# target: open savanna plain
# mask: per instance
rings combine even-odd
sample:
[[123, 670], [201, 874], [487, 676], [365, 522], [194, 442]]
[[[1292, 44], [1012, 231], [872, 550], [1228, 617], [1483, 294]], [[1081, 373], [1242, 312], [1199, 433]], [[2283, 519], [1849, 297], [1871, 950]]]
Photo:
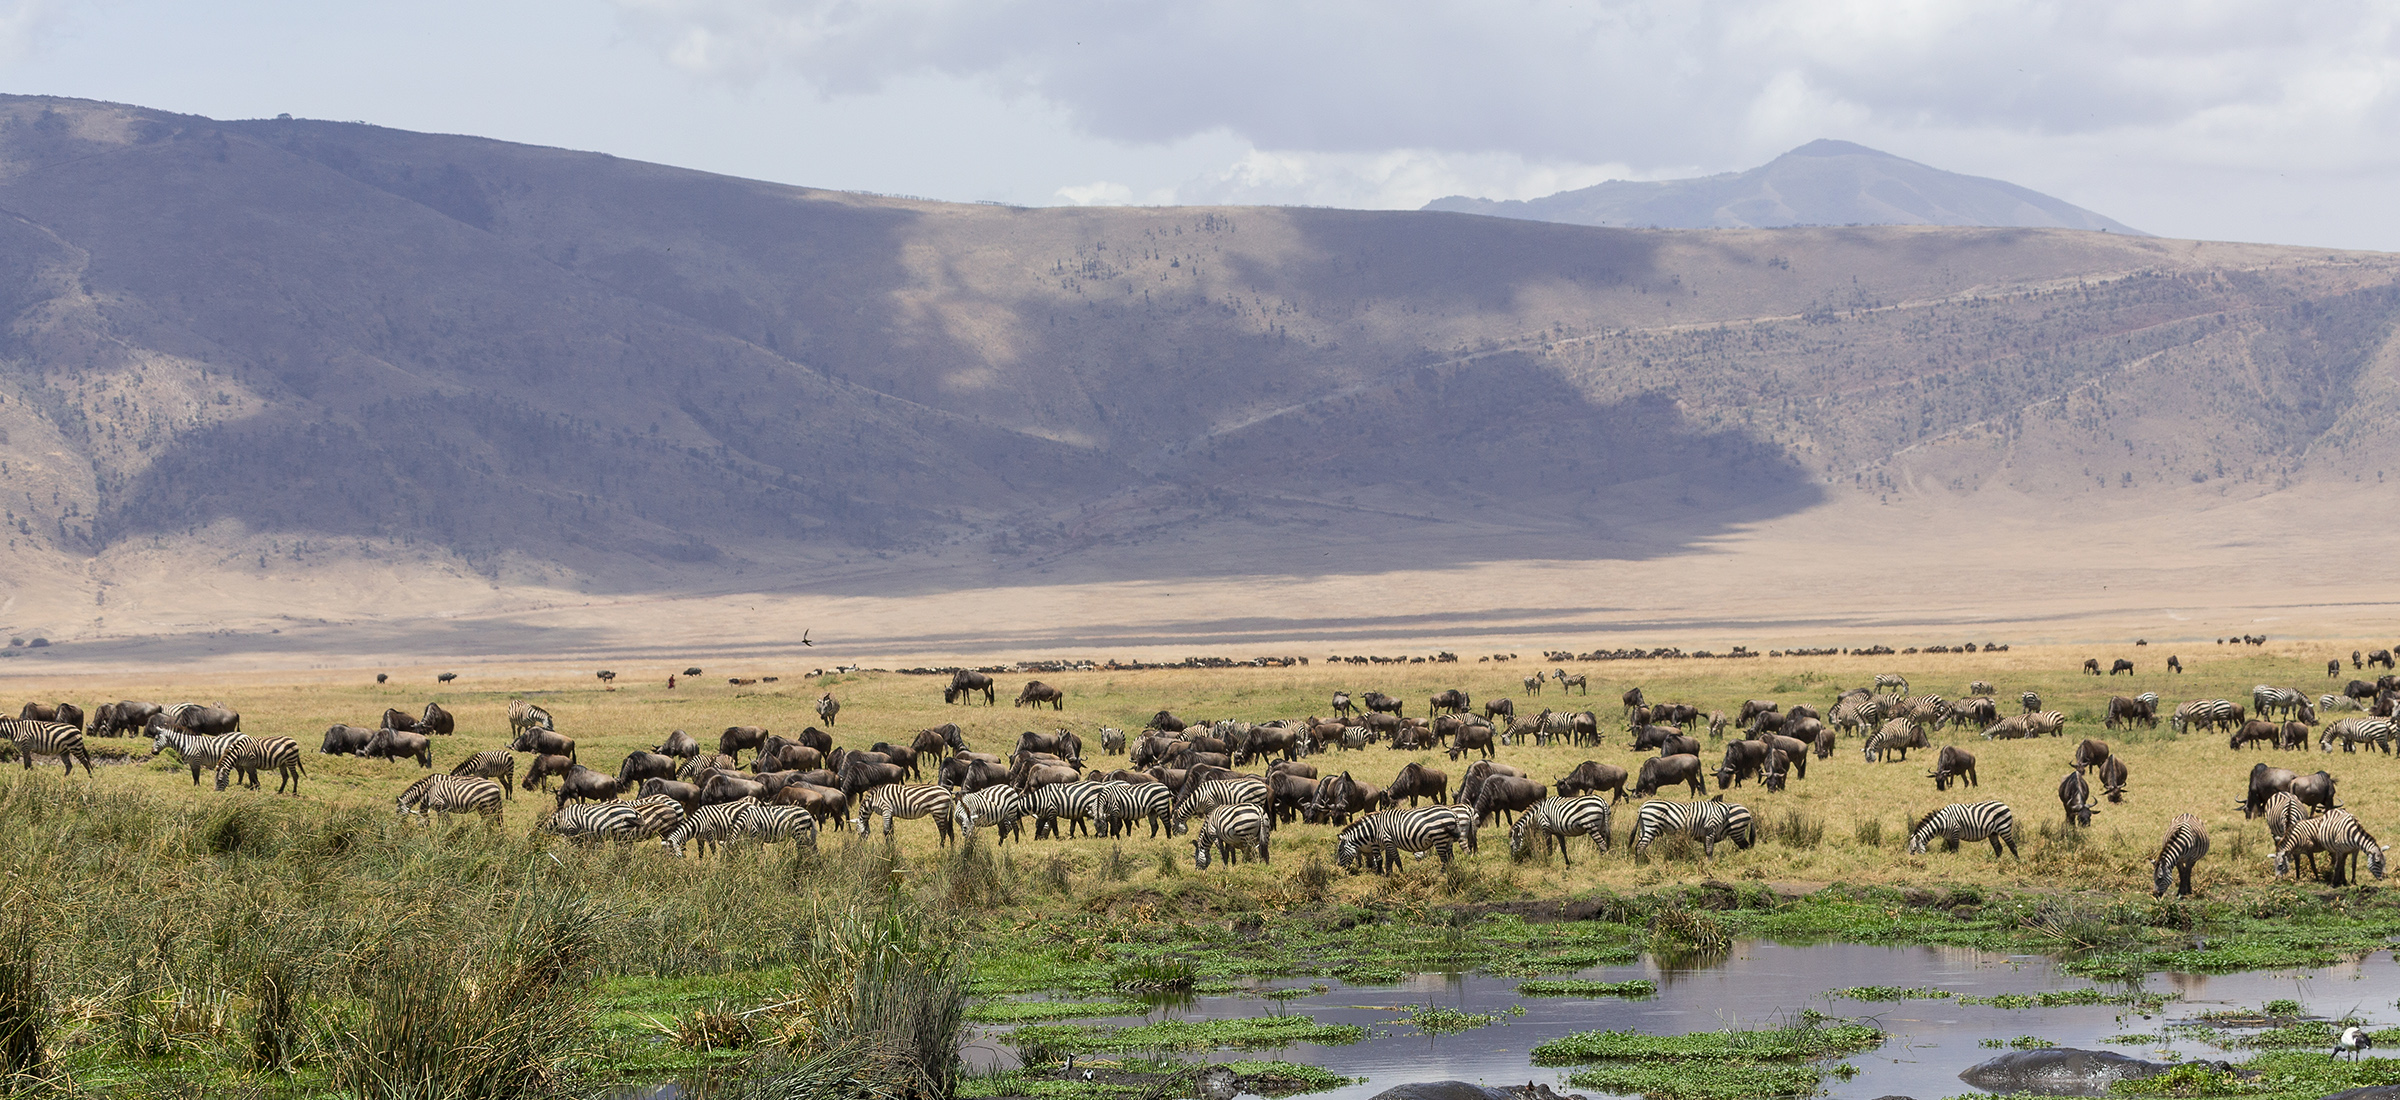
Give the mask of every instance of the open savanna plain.
[[[2334, 773], [2342, 804], [2385, 841], [2400, 833], [2400, 763], [2388, 755], [2229, 749], [2224, 733], [2171, 731], [2163, 717], [2185, 699], [2248, 700], [2256, 683], [2338, 695], [2353, 651], [2389, 643], [2014, 648], [2009, 652], [1566, 663], [1590, 692], [1528, 694], [1523, 679], [1562, 665], [1520, 661], [1039, 673], [1066, 693], [1063, 712], [1007, 705], [1027, 676], [999, 676], [999, 706], [945, 706], [942, 677], [866, 672], [815, 676], [770, 662], [664, 683], [682, 663], [617, 664], [613, 690], [582, 668], [454, 666], [336, 673], [78, 676], [0, 681], [0, 702], [213, 701], [241, 711], [247, 733], [297, 738], [308, 770], [299, 795], [215, 790], [143, 740], [93, 737], [99, 773], [60, 780], [55, 763], [0, 774], [0, 1033], [27, 1019], [40, 1042], [1, 1047], [24, 1078], [103, 1095], [518, 1096], [715, 1072], [721, 1080], [792, 1082], [884, 1081], [891, 1094], [1053, 1095], [1064, 1081], [962, 1074], [949, 1056], [963, 1027], [1027, 1025], [1013, 1040], [1035, 1065], [1063, 1049], [1108, 1049], [1091, 1029], [1039, 1021], [1126, 1014], [1140, 998], [1329, 977], [1370, 984], [1430, 970], [1561, 977], [1607, 961], [1703, 957], [1742, 937], [1946, 944], [2056, 953], [2093, 978], [2317, 963], [2382, 947], [2400, 915], [2380, 881], [2340, 889], [2273, 874], [2266, 828], [2237, 809], [2253, 763]], [[1636, 862], [1625, 843], [1635, 803], [1620, 804], [1606, 853], [1574, 840], [1573, 861], [1511, 854], [1505, 824], [1487, 824], [1478, 851], [1376, 875], [1336, 866], [1333, 826], [1290, 823], [1274, 831], [1271, 861], [1195, 869], [1188, 835], [943, 844], [931, 822], [901, 820], [891, 838], [827, 826], [813, 852], [787, 844], [678, 860], [655, 843], [581, 849], [534, 830], [552, 797], [516, 790], [500, 826], [403, 821], [391, 800], [423, 772], [415, 763], [317, 755], [324, 729], [438, 701], [458, 718], [458, 733], [435, 739], [434, 771], [506, 742], [511, 699], [547, 707], [586, 765], [606, 770], [682, 728], [709, 747], [732, 724], [797, 733], [826, 691], [842, 703], [833, 739], [858, 749], [954, 721], [974, 750], [1007, 753], [1023, 730], [1078, 732], [1092, 768], [1124, 766], [1098, 749], [1102, 727], [1136, 732], [1161, 708], [1188, 720], [1322, 717], [1334, 690], [1389, 692], [1417, 716], [1439, 690], [1599, 715], [1602, 747], [1501, 745], [1496, 758], [1550, 784], [1586, 758], [1638, 771], [1617, 698], [1626, 688], [1732, 715], [1746, 698], [1818, 705], [1887, 672], [1951, 699], [1988, 680], [2008, 715], [2028, 689], [2069, 718], [2064, 737], [1985, 743], [1972, 728], [1938, 730], [1907, 762], [1866, 763], [1855, 735], [1779, 793], [1746, 784], [1723, 793], [1756, 813], [1760, 841], [1748, 850], [1666, 841]], [[1994, 858], [1986, 845], [1908, 854], [1910, 823], [1943, 804], [1984, 800], [2015, 807], [2019, 856]], [[2103, 738], [2130, 767], [2129, 793], [2085, 830], [2064, 829], [2056, 789], [2079, 737]], [[2170, 818], [2197, 813], [2214, 841], [2191, 900], [2150, 897], [2151, 862]], [[1309, 757], [1316, 769], [1380, 787], [1412, 761], [1462, 777], [1469, 761], [1376, 746]], [[1146, 1055], [1308, 1039], [1289, 1021], [1140, 1035]], [[2107, 698], [2151, 690], [2163, 697], [2157, 729], [2102, 730]], [[1980, 786], [1938, 794], [1925, 774], [1944, 743], [1977, 754]], [[1283, 1090], [1307, 1086], [1304, 1069], [1248, 1062], [1242, 1072]], [[1164, 1079], [1125, 1069], [1090, 1095], [1137, 1095]], [[2133, 677], [2080, 674], [2085, 657], [2134, 660]]]

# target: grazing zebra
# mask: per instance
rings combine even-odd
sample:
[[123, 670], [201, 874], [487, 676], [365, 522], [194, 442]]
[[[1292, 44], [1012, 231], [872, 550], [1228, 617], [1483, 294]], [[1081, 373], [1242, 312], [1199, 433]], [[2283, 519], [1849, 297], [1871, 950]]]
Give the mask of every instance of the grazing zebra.
[[1337, 838], [1337, 865], [1349, 866], [1364, 855], [1367, 865], [1387, 875], [1398, 870], [1400, 852], [1436, 853], [1445, 865], [1452, 860], [1455, 849], [1467, 840], [1467, 827], [1448, 806], [1415, 809], [1397, 808], [1370, 813], [1343, 830]]
[[2140, 716], [2146, 728], [2155, 728], [2157, 724], [2156, 713], [2161, 701], [2157, 692], [2142, 692], [2134, 698], [2141, 709]]
[[1903, 693], [1909, 691], [1909, 683], [1902, 674], [1876, 674], [1874, 681], [1874, 690], [1880, 692], [1889, 687]]
[[2340, 886], [2348, 884], [2350, 866], [2362, 852], [2367, 858], [2367, 869], [2378, 879], [2385, 877], [2384, 850], [2347, 809], [2335, 808], [2318, 817], [2302, 821], [2295, 825], [2275, 859], [2275, 873], [2280, 876], [2289, 869], [2292, 857], [2323, 850], [2329, 861], [2325, 880], [2329, 885]]
[[878, 815], [882, 816], [886, 838], [893, 836], [896, 819], [930, 819], [935, 825], [945, 846], [955, 840], [952, 817], [955, 798], [948, 789], [940, 786], [891, 783], [870, 789], [859, 796], [855, 824], [859, 836], [868, 836], [870, 819]]
[[2180, 813], [2171, 821], [2168, 832], [2154, 864], [2154, 897], [2163, 896], [2168, 887], [2171, 870], [2177, 877], [2178, 897], [2186, 897], [2192, 894], [2192, 873], [2197, 862], [2209, 853], [2209, 839], [2205, 826], [2196, 816], [2189, 813]]
[[[0, 718], [0, 736], [14, 744], [18, 751], [24, 770], [31, 770], [34, 755], [58, 756], [70, 776], [76, 761], [80, 761], [86, 769], [87, 777], [92, 776], [92, 766], [82, 731], [75, 726], [61, 723]], [[193, 781], [197, 784], [197, 772], [195, 768]]]
[[508, 712], [512, 738], [529, 729], [535, 728], [556, 731], [552, 716], [542, 707], [520, 700], [512, 700]]
[[1553, 840], [1566, 866], [1571, 867], [1567, 839], [1577, 835], [1587, 835], [1596, 851], [1606, 851], [1610, 844], [1611, 806], [1598, 796], [1550, 797], [1519, 815], [1512, 829], [1510, 850], [1519, 857], [1525, 856], [1532, 835], [1537, 831], [1542, 835], [1542, 854], [1546, 860]]
[[643, 810], [633, 804], [615, 801], [573, 804], [543, 817], [537, 824], [538, 830], [555, 834], [579, 844], [591, 844], [607, 841], [630, 843], [645, 834]]
[[2322, 711], [2359, 710], [2364, 709], [2360, 700], [2349, 696], [2328, 694], [2319, 696], [2318, 709]]
[[2179, 704], [2172, 713], [2169, 720], [2169, 728], [2179, 735], [2196, 725], [2214, 723], [2214, 703], [2206, 700], [2195, 700]]
[[741, 822], [741, 838], [768, 845], [788, 838], [799, 846], [814, 849], [818, 840], [818, 827], [815, 819], [805, 806], [761, 804], [754, 807]]
[[1172, 806], [1172, 792], [1162, 783], [1110, 783], [1104, 788], [1102, 807], [1103, 815], [1102, 826], [1110, 837], [1118, 836], [1121, 831], [1128, 836], [1136, 823], [1148, 819], [1152, 839], [1156, 839], [1162, 827], [1172, 832], [1177, 828]]
[[2014, 839], [2013, 813], [2006, 803], [1991, 801], [1972, 804], [1953, 804], [1930, 813], [1918, 821], [1912, 830], [1908, 851], [1912, 854], [1925, 854], [1930, 842], [1938, 835], [1944, 842], [1945, 850], [1955, 851], [1961, 841], [1989, 840], [1996, 858], [2000, 855], [2005, 842], [2009, 855], [2018, 856]]
[[[1465, 838], [1466, 850], [1470, 853], [1479, 852], [1478, 829], [1475, 810], [1471, 807], [1459, 804], [1442, 804], [1430, 808], [1449, 812], [1457, 821], [1461, 835]], [[1421, 859], [1425, 853], [1419, 852], [1418, 855]], [[1604, 841], [1601, 846], [1607, 847]]]
[[1889, 759], [1891, 753], [1897, 753], [1900, 760], [1905, 761], [1907, 751], [1918, 743], [1920, 735], [1915, 724], [1909, 718], [1893, 718], [1886, 722], [1863, 746], [1864, 760], [1871, 763]]
[[2061, 736], [2067, 720], [2063, 712], [2050, 710], [2030, 714], [2025, 717], [2028, 736]]
[[446, 825], [452, 813], [473, 811], [482, 815], [487, 825], [496, 827], [501, 823], [503, 796], [497, 785], [488, 779], [429, 774], [413, 783], [396, 798], [396, 814], [417, 816], [436, 815], [441, 824]]
[[2327, 725], [2320, 737], [2320, 750], [2330, 752], [2333, 741], [2342, 740], [2344, 752], [2355, 752], [2356, 743], [2367, 743], [2384, 752], [2390, 753], [2392, 744], [2400, 730], [2391, 719], [2368, 717], [2339, 719]]
[[1966, 694], [1970, 696], [1990, 697], [1998, 695], [1998, 688], [1989, 682], [1975, 679], [1968, 687]]
[[299, 748], [295, 740], [289, 737], [250, 738], [246, 735], [236, 735], [244, 738], [221, 756], [215, 776], [217, 790], [224, 791], [235, 773], [241, 772], [249, 789], [260, 787], [259, 771], [271, 767], [279, 773], [278, 793], [285, 793], [288, 784], [290, 793], [297, 794], [300, 780], [304, 774]]
[[2309, 819], [2311, 812], [2308, 807], [2287, 791], [2275, 791], [2265, 803], [2263, 815], [2275, 845], [2279, 848], [2287, 841], [2291, 829], [2300, 822]]
[[203, 768], [215, 771], [229, 752], [237, 749], [249, 740], [246, 734], [197, 735], [174, 730], [163, 725], [153, 725], [153, 755], [173, 747], [189, 771], [194, 785], [198, 786], [200, 773]]
[[2307, 697], [2300, 691], [2261, 684], [2254, 686], [2252, 693], [2254, 711], [2262, 718], [2267, 718], [2279, 713], [2287, 717], [2291, 716], [2307, 704]]
[[957, 796], [954, 800], [953, 817], [958, 830], [970, 835], [978, 828], [986, 824], [996, 826], [999, 842], [1004, 844], [1012, 832], [1023, 840], [1021, 819], [1032, 813], [1031, 804], [1022, 793], [1006, 785], [997, 785]]
[[2025, 714], [2032, 714], [2042, 710], [2042, 699], [2036, 692], [2029, 690], [2022, 693], [2019, 698]]
[[688, 841], [695, 843], [700, 856], [704, 858], [720, 845], [742, 837], [744, 823], [749, 813], [760, 805], [754, 797], [746, 797], [702, 807], [688, 814], [677, 827], [661, 838], [662, 847], [679, 859], [684, 857], [684, 844]]
[[685, 815], [682, 802], [669, 795], [655, 794], [636, 799], [631, 805], [639, 820], [638, 838], [647, 838], [665, 835], [681, 824]]
[[1205, 870], [1211, 862], [1211, 845], [1215, 846], [1229, 866], [1237, 863], [1241, 854], [1246, 851], [1254, 855], [1261, 863], [1270, 863], [1271, 820], [1263, 808], [1249, 803], [1235, 803], [1216, 807], [1208, 815], [1194, 839], [1194, 861], [1197, 868]]
[[1636, 859], [1646, 858], [1648, 846], [1660, 836], [1670, 832], [1682, 832], [1703, 844], [1706, 856], [1713, 859], [1716, 842], [1729, 839], [1745, 850], [1755, 842], [1752, 816], [1746, 808], [1720, 801], [1692, 803], [1654, 800], [1641, 805], [1629, 840]]
[[[1236, 804], [1256, 805], [1263, 811], [1271, 807], [1271, 791], [1263, 779], [1253, 776], [1237, 776], [1232, 778], [1205, 781], [1189, 789], [1175, 805], [1176, 832], [1187, 830], [1193, 817], [1206, 815], [1219, 807]], [[1268, 828], [1273, 828], [1271, 815]]]
[[2242, 723], [2244, 716], [2243, 708], [2227, 699], [2209, 700], [2209, 719], [2218, 730], [2222, 731], [2237, 727]]
[[492, 779], [501, 784], [509, 799], [513, 800], [516, 772], [515, 755], [507, 750], [484, 750], [476, 753], [461, 761], [449, 774], [457, 776], [473, 776]]
[[[1104, 815], [1102, 785], [1096, 782], [1080, 781], [1049, 784], [1033, 790], [1030, 801], [1035, 822], [1034, 840], [1049, 835], [1057, 839], [1067, 839], [1078, 828], [1088, 834], [1097, 835], [1092, 825]], [[1061, 817], [1070, 822], [1062, 829], [1060, 822]]]

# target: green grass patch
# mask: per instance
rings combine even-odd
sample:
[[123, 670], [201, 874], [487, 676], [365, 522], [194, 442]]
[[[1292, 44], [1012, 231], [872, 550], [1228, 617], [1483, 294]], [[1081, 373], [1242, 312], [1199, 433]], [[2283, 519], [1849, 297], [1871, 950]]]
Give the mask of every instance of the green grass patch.
[[1868, 1024], [1806, 1022], [1776, 1029], [1740, 1029], [1669, 1036], [1652, 1035], [1630, 1030], [1587, 1031], [1536, 1044], [1531, 1053], [1534, 1064], [1552, 1066], [1639, 1059], [1735, 1062], [1793, 1061], [1830, 1057], [1872, 1049], [1884, 1042], [1884, 1032]]
[[2091, 987], [2081, 989], [2023, 994], [2002, 994], [1987, 996], [1959, 996], [1959, 1003], [1967, 1005], [1984, 1005], [2012, 1010], [2073, 1006], [2118, 1005], [2134, 1006], [2146, 1014], [2157, 1013], [2167, 1001], [2177, 999], [2180, 995], [2141, 990], [2110, 992]]
[[1516, 988], [1518, 995], [1532, 997], [1598, 997], [1643, 998], [1657, 995], [1658, 986], [1655, 981], [1640, 979], [1612, 982], [1608, 981], [1561, 979], [1537, 979], [1519, 983]]
[[[1127, 1027], [1067, 1024], [1022, 1026], [1006, 1034], [1006, 1039], [1023, 1051], [1074, 1051], [1080, 1053], [1116, 1053], [1157, 1051], [1199, 1051], [1228, 1048], [1245, 1049], [1275, 1048], [1298, 1042], [1345, 1046], [1365, 1039], [1366, 1029], [1357, 1025], [1321, 1024], [1303, 1015], [1198, 1021], [1173, 1020]], [[1050, 1060], [1026, 1054], [1028, 1062]]]
[[1827, 996], [1869, 1002], [1892, 1002], [1914, 999], [1947, 999], [1955, 995], [1951, 991], [1921, 987], [1868, 986], [1855, 986], [1828, 992]]
[[1270, 1097], [1280, 1097], [1328, 1090], [1356, 1083], [1354, 1079], [1313, 1066], [1273, 1060], [1235, 1060], [1218, 1063], [1233, 1070], [1244, 1091]]
[[1509, 1016], [1523, 1016], [1523, 1006], [1513, 1006], [1509, 1011], [1498, 1013], [1473, 1013], [1443, 1006], [1428, 1005], [1409, 1010], [1406, 1020], [1424, 1034], [1443, 1034], [1461, 1032], [1491, 1025]]
[[1024, 1023], [1098, 1017], [1147, 1015], [1148, 1006], [1140, 1002], [1120, 1001], [1090, 1002], [1056, 1001], [980, 1001], [969, 1004], [965, 1018], [975, 1023]]
[[1573, 1071], [1566, 1079], [1571, 1086], [1625, 1095], [1638, 1094], [1650, 1100], [1743, 1100], [1750, 1097], [1808, 1096], [1818, 1092], [1823, 1073], [1812, 1065], [1740, 1063], [1735, 1064], [1614, 1062]]

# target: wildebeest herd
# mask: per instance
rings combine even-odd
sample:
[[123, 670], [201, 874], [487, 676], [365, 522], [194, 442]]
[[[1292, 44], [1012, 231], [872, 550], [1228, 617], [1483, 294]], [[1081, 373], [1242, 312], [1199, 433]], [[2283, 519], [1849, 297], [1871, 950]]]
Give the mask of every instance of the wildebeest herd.
[[[1995, 685], [1977, 679], [1960, 698], [1913, 692], [1903, 676], [1801, 700], [1754, 698], [1720, 709], [1624, 690], [1616, 714], [1544, 709], [1521, 715], [1511, 699], [1474, 700], [1460, 688], [1434, 693], [1414, 717], [1408, 700], [1378, 691], [1331, 693], [1328, 717], [1186, 720], [1162, 708], [1133, 730], [1097, 729], [1091, 759], [1080, 733], [1025, 731], [1003, 752], [976, 752], [951, 722], [856, 748], [813, 725], [787, 736], [757, 725], [728, 725], [710, 741], [678, 729], [606, 770], [580, 762], [576, 741], [545, 708], [522, 699], [508, 705], [506, 740], [462, 752], [448, 772], [414, 779], [394, 799], [399, 813], [440, 818], [471, 811], [496, 824], [519, 790], [552, 795], [538, 827], [580, 842], [653, 838], [676, 856], [737, 842], [815, 844], [819, 828], [838, 823], [861, 836], [921, 819], [947, 844], [988, 827], [999, 841], [1045, 839], [1188, 836], [1195, 865], [1271, 859], [1277, 827], [1302, 822], [1334, 827], [1333, 858], [1348, 869], [1397, 870], [1402, 852], [1448, 860], [1481, 851], [1481, 831], [1500, 824], [1520, 859], [1557, 851], [1571, 868], [1574, 838], [1610, 852], [1618, 829], [1636, 861], [1666, 836], [1688, 837], [1706, 859], [1724, 842], [1750, 849], [1764, 832], [1752, 811], [1727, 796], [1752, 781], [1768, 799], [1835, 760], [1840, 737], [1853, 737], [1869, 766], [1928, 752], [1935, 793], [1981, 785], [1976, 754], [1941, 735], [1997, 740], [2065, 737], [2069, 719], [2028, 690], [2004, 704]], [[38, 755], [92, 768], [84, 737], [144, 736], [191, 773], [258, 789], [262, 770], [278, 773], [278, 791], [296, 794], [306, 770], [295, 738], [244, 734], [239, 713], [223, 706], [116, 701], [93, 708], [31, 702], [0, 730], [29, 769]], [[2229, 747], [2393, 752], [2400, 681], [2388, 674], [2312, 700], [2298, 690], [2258, 684], [2246, 706], [2223, 698], [2180, 702], [2163, 719], [2177, 735], [2207, 729], [2227, 736]], [[2239, 804], [2246, 817], [2266, 817], [2279, 875], [2304, 862], [2338, 885], [2358, 862], [2382, 878], [2384, 850], [2335, 796], [2335, 777], [2260, 764], [2250, 770]], [[412, 763], [432, 774], [439, 744], [465, 740], [458, 715], [430, 702], [417, 712], [389, 708], [371, 725], [334, 724], [323, 732], [318, 753]], [[2082, 828], [2129, 796], [2133, 775], [2103, 739], [2073, 740], [2057, 790], [2064, 828]], [[1911, 816], [1908, 851], [1988, 841], [1995, 855], [2017, 852], [2016, 812], [2003, 801], [1955, 802]], [[2209, 852], [2206, 826], [2187, 813], [2173, 818], [2154, 864], [2156, 890], [2192, 891], [2192, 868]], [[1603, 749], [1615, 738], [1636, 756], [1614, 763], [1590, 758], [1547, 781], [1501, 758], [1518, 745]], [[2111, 697], [2101, 711], [2104, 730], [2158, 728], [2163, 704], [2155, 693]], [[1410, 759], [1381, 783], [1362, 778], [1377, 747], [1446, 757], [1460, 772]], [[998, 694], [989, 675], [960, 672], [943, 692], [946, 703]], [[1016, 703], [1064, 708], [1065, 691], [1033, 680]], [[1582, 688], [1586, 677], [1558, 670], [1525, 678], [1525, 687]], [[828, 692], [813, 707], [827, 727], [841, 707]], [[2318, 729], [2320, 712], [2355, 711]], [[1620, 824], [1617, 803], [1640, 802]], [[1681, 787], [1689, 802], [1657, 797]]]

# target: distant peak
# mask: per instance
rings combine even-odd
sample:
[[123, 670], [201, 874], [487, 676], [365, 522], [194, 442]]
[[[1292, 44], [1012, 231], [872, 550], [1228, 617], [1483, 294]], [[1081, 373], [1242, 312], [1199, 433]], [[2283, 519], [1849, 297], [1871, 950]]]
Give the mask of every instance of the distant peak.
[[1889, 156], [1883, 152], [1851, 142], [1832, 139], [1818, 139], [1791, 150], [1786, 156], [1820, 157], [1852, 155]]

